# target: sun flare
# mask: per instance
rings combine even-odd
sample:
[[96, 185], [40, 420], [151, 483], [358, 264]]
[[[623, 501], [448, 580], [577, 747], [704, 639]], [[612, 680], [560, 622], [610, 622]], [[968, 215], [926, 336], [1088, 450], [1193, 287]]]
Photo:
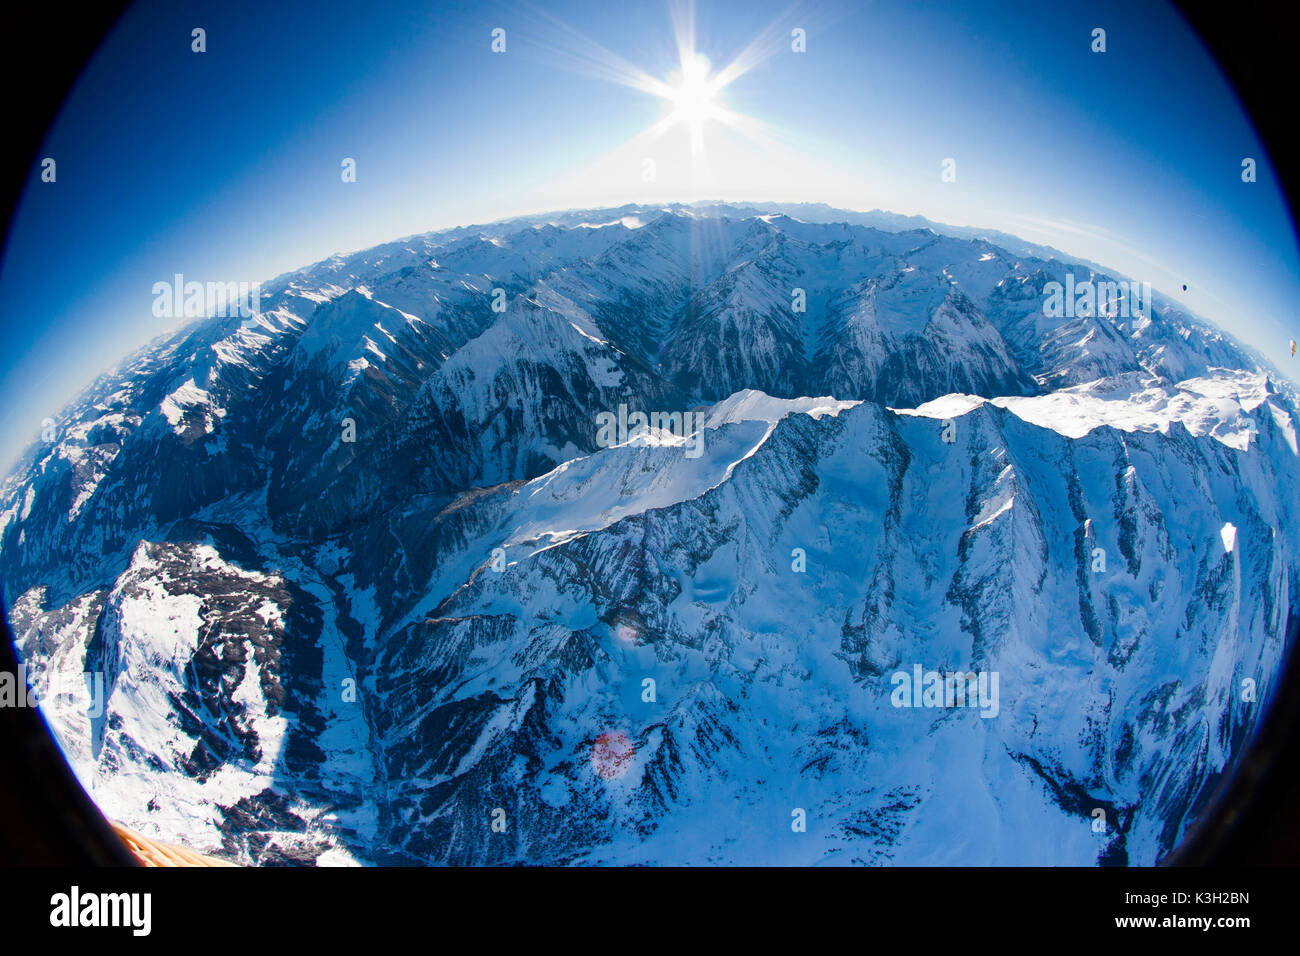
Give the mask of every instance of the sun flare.
[[665, 97], [674, 109], [667, 120], [670, 125], [684, 124], [694, 132], [708, 119], [716, 118], [720, 112], [715, 100], [718, 90], [716, 79], [709, 76], [710, 62], [703, 54], [691, 54], [683, 65], [681, 72], [670, 79], [670, 87]]

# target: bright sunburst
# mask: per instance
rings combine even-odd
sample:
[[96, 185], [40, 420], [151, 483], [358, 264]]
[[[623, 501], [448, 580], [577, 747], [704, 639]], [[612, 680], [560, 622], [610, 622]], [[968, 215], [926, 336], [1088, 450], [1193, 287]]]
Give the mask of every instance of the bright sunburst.
[[771, 147], [770, 129], [753, 117], [737, 113], [725, 104], [726, 87], [780, 49], [789, 38], [780, 20], [764, 30], [726, 64], [715, 71], [709, 58], [698, 49], [694, 20], [693, 0], [669, 0], [668, 6], [679, 61], [676, 69], [656, 76], [597, 43], [572, 26], [542, 13], [556, 33], [553, 39], [540, 43], [559, 64], [597, 78], [631, 87], [661, 100], [664, 106], [662, 117], [614, 151], [620, 155], [634, 155], [676, 128], [686, 133], [690, 152], [689, 174], [693, 182], [704, 182], [709, 178], [709, 164], [705, 143], [710, 126], [723, 126], [753, 143]]
[[718, 87], [715, 78], [709, 77], [710, 62], [703, 54], [691, 54], [679, 73], [670, 78], [670, 85], [667, 98], [674, 108], [667, 121], [673, 125], [683, 123], [693, 131], [702, 125], [707, 119], [719, 118], [722, 111], [715, 103]]
[[703, 129], [707, 120], [727, 121], [731, 119], [719, 100], [721, 86], [720, 77], [710, 75], [711, 64], [707, 57], [691, 50], [682, 50], [682, 69], [670, 76], [665, 88], [654, 90], [670, 104], [671, 111], [654, 129], [654, 134], [658, 135], [678, 125], [684, 126], [689, 134], [693, 169], [698, 173], [698, 167], [704, 160], [704, 144]]

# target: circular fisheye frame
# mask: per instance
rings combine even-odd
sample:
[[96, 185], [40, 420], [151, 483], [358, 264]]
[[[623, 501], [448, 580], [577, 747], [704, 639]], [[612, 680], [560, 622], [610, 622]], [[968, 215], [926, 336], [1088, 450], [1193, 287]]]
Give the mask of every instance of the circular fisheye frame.
[[1172, 5], [875, 4], [512, 2], [493, 4], [131, 6], [101, 44], [28, 167], [2, 260], [0, 587], [12, 640], [0, 679], [8, 765], [29, 768], [3, 813], [39, 839], [42, 861], [271, 864], [1147, 865], [1212, 859], [1278, 763], [1280, 707], [1300, 594], [1296, 237], [1276, 168], [1225, 76]]

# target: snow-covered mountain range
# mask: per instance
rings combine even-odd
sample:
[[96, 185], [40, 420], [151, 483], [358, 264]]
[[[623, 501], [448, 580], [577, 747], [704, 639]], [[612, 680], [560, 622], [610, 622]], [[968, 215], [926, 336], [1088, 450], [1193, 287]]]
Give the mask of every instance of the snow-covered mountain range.
[[[266, 283], [256, 316], [201, 321], [156, 341], [87, 388], [0, 487], [0, 584], [33, 682], [75, 768], [104, 811], [138, 830], [243, 862], [1152, 864], [1175, 845], [1249, 738], [1271, 693], [1300, 591], [1296, 393], [1251, 350], [1160, 298], [1119, 314], [1050, 315], [1043, 302], [1049, 283], [1123, 281], [1010, 238], [941, 233], [884, 216], [805, 207], [707, 205], [580, 211], [426, 234], [324, 262]], [[925, 706], [910, 690], [926, 672], [983, 674], [981, 707]], [[601, 439], [599, 416], [623, 417], [613, 441]], [[103, 675], [103, 699], [81, 682], [84, 672]]]

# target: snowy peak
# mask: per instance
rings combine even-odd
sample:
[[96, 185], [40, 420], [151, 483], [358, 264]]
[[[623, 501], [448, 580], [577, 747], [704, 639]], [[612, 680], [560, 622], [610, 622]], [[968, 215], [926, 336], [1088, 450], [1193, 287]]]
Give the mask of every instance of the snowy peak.
[[[1249, 450], [1263, 428], [1275, 429], [1281, 441], [1296, 455], [1296, 425], [1294, 413], [1274, 399], [1266, 374], [1217, 368], [1214, 374], [1171, 384], [1137, 372], [1062, 389], [1048, 395], [1022, 397], [1002, 396], [989, 400], [1026, 421], [1076, 439], [1102, 426], [1127, 432], [1152, 431], [1167, 434], [1178, 424], [1194, 437], [1208, 436], [1239, 451]], [[962, 416], [987, 400], [971, 395], [950, 395], [899, 413], [943, 419]]]
[[322, 355], [331, 369], [359, 360], [381, 362], [387, 360], [383, 350], [395, 342], [394, 331], [401, 333], [404, 326], [421, 322], [420, 320], [373, 298], [369, 290], [362, 285], [320, 305], [312, 315], [310, 323], [295, 347], [294, 362], [305, 366]]

